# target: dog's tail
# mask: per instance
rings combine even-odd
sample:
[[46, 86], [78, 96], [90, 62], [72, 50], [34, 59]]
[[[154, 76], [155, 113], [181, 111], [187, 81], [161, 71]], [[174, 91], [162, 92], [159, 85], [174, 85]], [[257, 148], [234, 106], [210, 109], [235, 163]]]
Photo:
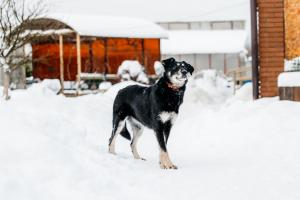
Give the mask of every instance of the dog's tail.
[[120, 135], [121, 135], [125, 138], [129, 140], [131, 140], [131, 137], [126, 125], [126, 122], [125, 125], [123, 129], [121, 130]]

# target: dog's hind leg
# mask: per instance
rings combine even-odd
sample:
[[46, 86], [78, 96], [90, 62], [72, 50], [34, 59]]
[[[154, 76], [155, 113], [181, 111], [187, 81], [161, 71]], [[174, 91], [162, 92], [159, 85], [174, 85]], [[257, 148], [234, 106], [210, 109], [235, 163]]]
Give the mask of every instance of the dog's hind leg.
[[115, 116], [117, 117], [114, 117], [113, 123], [113, 127], [112, 134], [109, 140], [109, 153], [116, 154], [115, 151], [115, 143], [117, 135], [121, 132], [125, 125], [125, 118], [120, 118], [119, 116]]
[[130, 145], [131, 147], [132, 152], [135, 159], [139, 159], [146, 160], [143, 158], [141, 158], [137, 150], [137, 144], [138, 140], [140, 137], [143, 131], [143, 126], [135, 119], [131, 117], [128, 117], [127, 119], [131, 126], [133, 134], [132, 140]]

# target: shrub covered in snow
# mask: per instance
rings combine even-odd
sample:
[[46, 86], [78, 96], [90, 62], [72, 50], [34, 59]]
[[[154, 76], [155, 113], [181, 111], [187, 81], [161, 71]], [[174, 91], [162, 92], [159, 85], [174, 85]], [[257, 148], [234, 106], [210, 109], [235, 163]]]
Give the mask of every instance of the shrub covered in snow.
[[232, 89], [227, 79], [224, 75], [220, 73], [215, 70], [203, 70], [196, 74], [193, 79], [189, 80], [186, 93], [185, 98], [188, 101], [197, 102], [201, 102], [207, 104], [216, 104], [224, 102], [226, 99], [232, 95]]
[[35, 96], [36, 95], [42, 95], [51, 96], [56, 95], [60, 92], [61, 88], [61, 85], [59, 80], [57, 79], [44, 79], [42, 82], [34, 84], [30, 87], [29, 86], [28, 91], [31, 95]]
[[112, 83], [108, 81], [104, 81], [100, 83], [99, 86], [99, 90], [104, 91], [108, 90], [110, 87], [111, 89]]
[[126, 60], [122, 62], [123, 63], [119, 66], [117, 75], [120, 76], [122, 81], [124, 81], [133, 80], [141, 83], [148, 84], [149, 82], [149, 80], [145, 72], [144, 68], [138, 61], [132, 60]]
[[130, 81], [126, 81], [120, 82], [111, 86], [104, 94], [104, 95], [112, 100], [114, 100], [114, 99], [116, 96], [119, 90], [120, 90], [128, 86], [133, 85], [150, 86], [148, 85], [142, 84], [131, 80]]
[[252, 101], [253, 99], [253, 93], [252, 95], [253, 88], [252, 83], [247, 83], [245, 84], [240, 88], [236, 91], [235, 95], [227, 101], [227, 105], [230, 105], [236, 102], [243, 102]]
[[161, 62], [159, 61], [155, 61], [154, 66], [155, 74], [159, 77], [163, 76], [164, 70], [164, 68]]

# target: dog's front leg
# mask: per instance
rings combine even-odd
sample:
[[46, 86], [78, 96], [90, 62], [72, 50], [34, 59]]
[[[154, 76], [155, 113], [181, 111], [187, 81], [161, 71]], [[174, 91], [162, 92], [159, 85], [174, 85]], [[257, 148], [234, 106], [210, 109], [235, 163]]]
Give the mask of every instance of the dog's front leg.
[[163, 130], [164, 129], [160, 128], [159, 129], [155, 131], [159, 146], [159, 163], [161, 168], [164, 169], [177, 169], [177, 165], [176, 167], [171, 161], [168, 154], [166, 146], [166, 140], [164, 136]]

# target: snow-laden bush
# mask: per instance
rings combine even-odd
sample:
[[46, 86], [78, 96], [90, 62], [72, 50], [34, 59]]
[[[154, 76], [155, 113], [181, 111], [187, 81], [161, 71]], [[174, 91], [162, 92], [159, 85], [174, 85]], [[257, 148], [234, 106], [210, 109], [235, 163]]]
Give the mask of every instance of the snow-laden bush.
[[144, 85], [131, 80], [129, 81], [125, 81], [117, 83], [113, 85], [104, 93], [106, 97], [110, 98], [110, 99], [114, 100], [118, 92], [122, 89], [128, 86], [133, 85], [141, 85], [146, 86]]
[[220, 73], [215, 70], [203, 70], [196, 74], [195, 75], [192, 79], [190, 79], [188, 83], [187, 88], [185, 99], [187, 101], [196, 102], [200, 102], [206, 104], [216, 104], [224, 102], [224, 101], [232, 95], [232, 89], [229, 82], [228, 83], [227, 77]]
[[158, 77], [162, 77], [164, 72], [164, 68], [161, 62], [159, 61], [155, 61], [154, 66], [155, 73]]
[[112, 87], [112, 83], [108, 81], [104, 81], [100, 83], [98, 89], [99, 87], [99, 90], [103, 91], [107, 91], [108, 89]]
[[32, 86], [28, 88], [28, 92], [33, 96], [38, 95], [53, 96], [58, 94], [59, 93], [61, 89], [61, 85], [59, 80], [57, 79], [44, 79], [42, 82], [33, 84]]
[[141, 83], [148, 84], [149, 82], [149, 80], [145, 72], [144, 68], [138, 61], [132, 60], [126, 60], [122, 62], [123, 63], [119, 66], [117, 75], [120, 76], [122, 81], [124, 81], [133, 80]]
[[227, 105], [229, 105], [233, 104], [237, 102], [243, 102], [252, 101], [253, 99], [253, 92], [252, 94], [253, 88], [252, 83], [247, 83], [242, 86], [242, 87], [237, 90], [234, 96], [227, 101]]

